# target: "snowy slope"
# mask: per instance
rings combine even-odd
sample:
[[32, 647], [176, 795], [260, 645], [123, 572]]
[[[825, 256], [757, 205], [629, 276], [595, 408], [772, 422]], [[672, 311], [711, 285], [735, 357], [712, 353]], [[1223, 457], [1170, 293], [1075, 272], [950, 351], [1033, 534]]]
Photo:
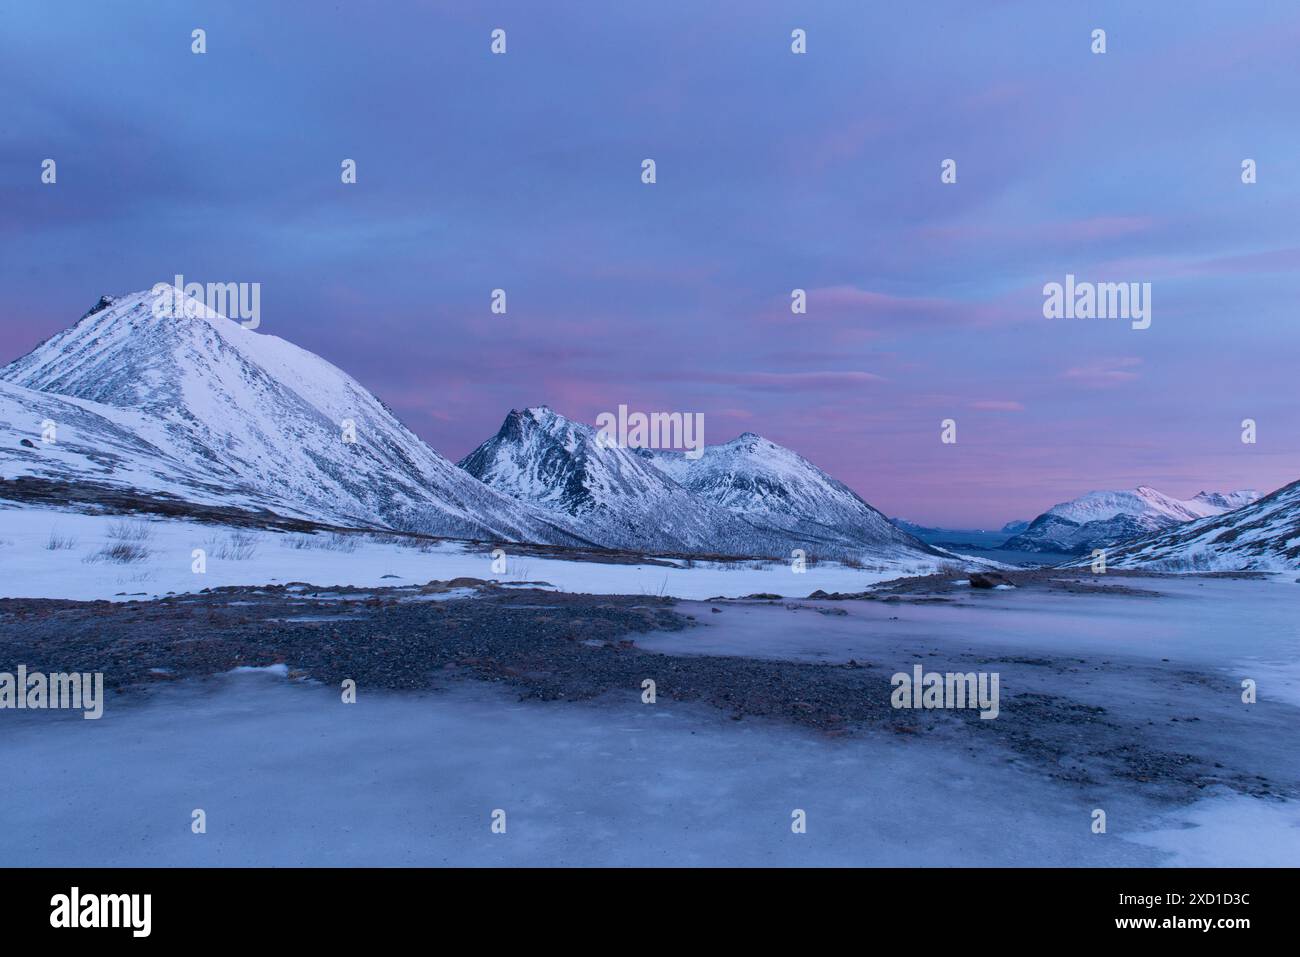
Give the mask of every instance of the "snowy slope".
[[1204, 517], [1230, 511], [1252, 503], [1261, 497], [1256, 490], [1240, 490], [1235, 492], [1221, 493], [1212, 493], [1201, 491], [1186, 504], [1194, 504], [1205, 508]]
[[858, 551], [890, 555], [906, 553], [942, 554], [899, 528], [847, 487], [796, 453], [749, 431], [727, 443], [706, 447], [699, 459], [691, 460], [681, 453], [661, 452], [654, 455], [655, 464], [694, 494], [740, 515], [756, 527], [779, 534], [809, 550]]
[[1295, 482], [1264, 497], [1234, 510], [1173, 527], [1123, 544], [1108, 552], [1107, 564], [1120, 567], [1139, 567], [1159, 571], [1238, 570], [1294, 570], [1300, 567], [1300, 482]]
[[1176, 499], [1149, 487], [1141, 486], [1133, 490], [1091, 492], [1076, 499], [1056, 505], [1035, 519], [1026, 530], [1007, 541], [1003, 547], [1009, 549], [1070, 553], [1083, 553], [1186, 522], [1217, 515], [1256, 500], [1259, 494], [1251, 489], [1225, 493], [1201, 492], [1189, 500]]
[[[456, 537], [499, 538], [549, 543], [580, 543], [581, 538], [558, 528], [541, 515], [482, 486], [424, 444], [364, 387], [328, 362], [277, 337], [256, 333], [213, 313], [174, 318], [156, 316], [150, 291], [104, 300], [76, 324], [0, 370], [0, 379], [26, 389], [96, 404], [98, 419], [85, 435], [97, 434], [125, 453], [119, 478], [129, 483], [142, 471], [159, 470], [177, 481], [173, 493], [187, 499], [215, 488], [239, 489], [279, 504], [285, 510], [337, 523], [385, 525]], [[354, 421], [356, 442], [344, 442], [343, 421]]]
[[[213, 485], [206, 474], [173, 458], [168, 452], [141, 437], [143, 417], [133, 410], [117, 409], [97, 403], [42, 393], [0, 380], [0, 479], [11, 480], [27, 477], [63, 482], [87, 482], [124, 487], [149, 493], [169, 493], [184, 488], [189, 500], [211, 504], [231, 504], [247, 509], [267, 506], [252, 489]], [[45, 442], [43, 423], [54, 423], [54, 428]]]

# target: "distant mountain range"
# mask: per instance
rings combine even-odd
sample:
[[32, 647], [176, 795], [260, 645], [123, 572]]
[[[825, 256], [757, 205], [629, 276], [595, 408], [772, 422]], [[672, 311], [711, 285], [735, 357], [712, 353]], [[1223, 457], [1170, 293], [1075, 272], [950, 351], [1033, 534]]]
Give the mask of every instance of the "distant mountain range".
[[1179, 524], [1107, 550], [1107, 565], [1117, 567], [1137, 567], [1163, 571], [1275, 570], [1300, 568], [1300, 482], [1295, 482], [1257, 500], [1229, 511]]
[[1252, 489], [1223, 493], [1201, 492], [1189, 500], [1178, 500], [1145, 485], [1132, 490], [1091, 492], [1070, 501], [1056, 505], [1033, 520], [1025, 530], [1008, 540], [1002, 547], [1009, 550], [1071, 554], [1083, 554], [1198, 519], [1219, 515], [1255, 501], [1260, 496]]
[[[973, 536], [987, 537], [995, 536], [999, 533], [984, 529], [956, 529], [921, 525], [899, 517], [895, 517], [888, 519], [892, 524], [901, 529], [926, 540], [936, 540], [962, 538]], [[1028, 522], [1014, 521], [1006, 524], [998, 531], [1003, 534], [1010, 535], [1028, 528]]]
[[455, 466], [406, 429], [386, 406], [347, 374], [310, 352], [215, 314], [160, 316], [151, 290], [117, 298], [105, 297], [75, 324], [0, 370], [0, 498], [7, 482], [24, 477], [62, 483], [95, 483], [162, 495], [179, 501], [228, 506], [335, 524], [416, 531], [447, 537], [678, 553], [789, 558], [796, 548], [808, 556], [897, 565], [902, 574], [954, 557], [897, 529], [855, 493], [790, 450], [748, 433], [691, 461], [678, 453], [598, 447], [593, 429], [542, 407], [509, 413], [498, 433]]

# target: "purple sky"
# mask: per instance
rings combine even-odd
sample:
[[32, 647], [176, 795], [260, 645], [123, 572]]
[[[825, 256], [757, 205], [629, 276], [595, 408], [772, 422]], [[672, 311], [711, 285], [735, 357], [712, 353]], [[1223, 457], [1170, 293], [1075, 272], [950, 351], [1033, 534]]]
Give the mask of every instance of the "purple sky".
[[[1288, 2], [942, 3], [570, 2], [323, 4], [317, 2], [105, 4], [99, 0], [0, 7], [0, 283], [0, 362], [14, 358], [73, 321], [102, 294], [139, 290], [171, 278], [262, 283], [262, 332], [282, 336], [335, 362], [367, 385], [440, 452], [456, 460], [495, 431], [509, 408], [543, 403], [584, 422], [615, 408], [703, 412], [710, 444], [751, 429], [803, 453], [888, 514], [951, 527], [996, 526], [1093, 489], [1149, 484], [1174, 495], [1251, 486], [1267, 491], [1300, 477], [1300, 69], [1300, 5]], [[1116, 321], [1044, 320], [1042, 286], [1072, 273], [1085, 280], [1153, 283], [1151, 329]], [[809, 290], [808, 316], [790, 315], [792, 288]], [[489, 31], [507, 29], [508, 54], [489, 54]], [[507, 289], [508, 316], [488, 311], [492, 288]], [[940, 444], [940, 420], [958, 420], [958, 444]], [[43, 158], [58, 160], [58, 185], [39, 183]], [[358, 161], [358, 184], [339, 183], [341, 159]], [[1259, 444], [1241, 444], [1240, 421], [1258, 420]], [[208, 54], [190, 53], [192, 28], [208, 30]], [[790, 53], [792, 28], [808, 30], [808, 54]], [[957, 159], [958, 184], [940, 184], [940, 162]], [[1108, 53], [1089, 52], [1092, 28], [1107, 29]], [[658, 161], [658, 184], [639, 182], [644, 157]], [[1258, 161], [1259, 183], [1240, 183], [1242, 159]]]

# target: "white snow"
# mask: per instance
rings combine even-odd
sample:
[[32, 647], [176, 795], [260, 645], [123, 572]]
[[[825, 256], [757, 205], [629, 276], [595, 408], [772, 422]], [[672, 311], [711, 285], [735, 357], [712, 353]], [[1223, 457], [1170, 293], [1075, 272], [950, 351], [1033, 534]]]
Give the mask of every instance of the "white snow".
[[1247, 490], [1225, 493], [1212, 493], [1202, 492], [1188, 500], [1180, 500], [1147, 486], [1141, 486], [1132, 490], [1106, 491], [1093, 491], [1068, 502], [1055, 505], [1047, 512], [1081, 524], [1091, 521], [1103, 521], [1121, 515], [1144, 516], [1170, 523], [1179, 523], [1219, 514], [1253, 501], [1259, 497], [1257, 491]]
[[[225, 586], [305, 582], [320, 586], [384, 587], [472, 577], [509, 583], [544, 582], [568, 592], [665, 596], [695, 599], [765, 593], [802, 597], [816, 590], [857, 592], [878, 581], [934, 570], [921, 565], [900, 564], [865, 570], [825, 562], [797, 575], [784, 563], [694, 563], [692, 568], [679, 561], [669, 567], [644, 564], [611, 564], [511, 554], [507, 546], [505, 572], [494, 573], [489, 545], [472, 548], [453, 542], [434, 544], [428, 550], [380, 542], [360, 534], [341, 539], [350, 552], [334, 546], [332, 537], [243, 530], [175, 519], [94, 515], [48, 508], [12, 507], [0, 500], [0, 597], [63, 598], [82, 600], [145, 598]], [[87, 561], [124, 530], [145, 536], [136, 544], [148, 554], [138, 562]], [[221, 558], [235, 535], [240, 537], [247, 558]], [[194, 549], [205, 550], [206, 573], [193, 573]], [[52, 536], [75, 543], [70, 548], [48, 549]]]
[[228, 672], [230, 674], [243, 674], [260, 673], [283, 678], [288, 676], [288, 666], [282, 663], [263, 666], [238, 666]]

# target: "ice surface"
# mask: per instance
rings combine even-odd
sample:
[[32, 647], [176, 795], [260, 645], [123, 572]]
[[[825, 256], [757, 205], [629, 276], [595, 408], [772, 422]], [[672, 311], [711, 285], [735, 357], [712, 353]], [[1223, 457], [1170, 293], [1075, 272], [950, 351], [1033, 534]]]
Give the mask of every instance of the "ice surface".
[[1131, 841], [1163, 851], [1172, 856], [1166, 863], [1177, 866], [1296, 867], [1300, 860], [1300, 805], [1294, 802], [1269, 802], [1235, 795], [1217, 797], [1196, 803], [1192, 807], [1163, 815], [1155, 821], [1152, 830], [1131, 836]]
[[[259, 674], [241, 674], [165, 688], [146, 702], [111, 699], [101, 720], [87, 723], [58, 712], [7, 714], [0, 761], [23, 772], [0, 779], [6, 826], [0, 830], [0, 866], [361, 865], [874, 865], [963, 866], [979, 864], [1099, 865], [1158, 864], [1171, 854], [1134, 841], [1160, 821], [1155, 810], [1125, 794], [1109, 795], [1110, 833], [1091, 834], [1088, 800], [997, 755], [877, 736], [832, 740], [757, 721], [731, 722], [710, 711], [672, 704], [640, 705], [638, 697], [582, 705], [519, 703], [489, 688], [469, 687], [424, 696], [359, 692], [356, 705], [341, 705], [338, 691]], [[1262, 817], [1250, 834], [1255, 841], [1295, 837], [1276, 821]], [[1239, 837], [1240, 826], [1211, 814], [1200, 819], [1208, 843], [1222, 830]], [[198, 807], [206, 813], [207, 833], [191, 833], [191, 812]], [[506, 811], [507, 834], [490, 833], [493, 810]], [[793, 810], [807, 812], [807, 834], [791, 833]]]
[[[698, 616], [700, 624], [696, 629], [644, 637], [637, 644], [653, 650], [836, 661], [872, 659], [885, 648], [941, 643], [965, 649], [974, 646], [1001, 654], [1094, 654], [1224, 669], [1245, 675], [1268, 672], [1296, 678], [1295, 664], [1300, 663], [1300, 585], [1288, 577], [1244, 580], [1169, 575], [1096, 584], [1096, 588], [1135, 586], [1157, 595], [1088, 594], [1033, 588], [981, 591], [953, 582], [950, 603], [883, 602], [879, 601], [799, 602], [807, 608], [841, 608], [849, 614], [831, 617], [769, 604], [728, 605], [724, 615], [710, 615], [707, 606], [684, 604], [679, 609]], [[1268, 688], [1300, 706], [1289, 685]]]

